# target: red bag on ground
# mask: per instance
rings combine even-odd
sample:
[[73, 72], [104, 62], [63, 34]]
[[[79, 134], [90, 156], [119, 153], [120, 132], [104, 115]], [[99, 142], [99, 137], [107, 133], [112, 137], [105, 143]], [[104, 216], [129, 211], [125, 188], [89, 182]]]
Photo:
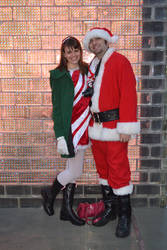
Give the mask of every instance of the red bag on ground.
[[90, 217], [94, 217], [93, 218], [99, 214], [104, 211], [105, 208], [104, 203], [102, 200], [101, 201], [94, 203], [90, 203], [86, 202], [84, 203], [80, 203], [77, 208], [77, 213], [80, 218], [85, 220], [88, 224], [88, 221], [90, 221], [92, 220], [88, 218]]

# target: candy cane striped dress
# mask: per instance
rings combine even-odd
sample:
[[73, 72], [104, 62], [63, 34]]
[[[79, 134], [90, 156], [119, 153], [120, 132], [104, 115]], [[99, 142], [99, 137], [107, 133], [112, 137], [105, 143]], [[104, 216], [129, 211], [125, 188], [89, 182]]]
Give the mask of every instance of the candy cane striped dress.
[[80, 148], [84, 148], [85, 147], [89, 144], [88, 131], [88, 127], [91, 116], [90, 112], [89, 107], [90, 98], [84, 97], [81, 93], [87, 88], [86, 77], [81, 74], [79, 70], [70, 70], [70, 72], [74, 85], [74, 98], [72, 116], [71, 123], [72, 133], [73, 143], [75, 151]]

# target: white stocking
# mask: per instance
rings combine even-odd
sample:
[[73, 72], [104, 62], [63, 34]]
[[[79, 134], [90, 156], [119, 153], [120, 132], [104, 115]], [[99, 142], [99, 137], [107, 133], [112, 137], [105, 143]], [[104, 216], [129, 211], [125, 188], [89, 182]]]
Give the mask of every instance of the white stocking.
[[85, 149], [79, 149], [75, 155], [75, 157], [67, 159], [66, 165], [66, 169], [60, 173], [58, 174], [57, 178], [60, 183], [64, 186], [68, 184], [69, 183], [74, 183], [76, 179], [80, 177], [82, 175], [83, 169], [84, 157]]

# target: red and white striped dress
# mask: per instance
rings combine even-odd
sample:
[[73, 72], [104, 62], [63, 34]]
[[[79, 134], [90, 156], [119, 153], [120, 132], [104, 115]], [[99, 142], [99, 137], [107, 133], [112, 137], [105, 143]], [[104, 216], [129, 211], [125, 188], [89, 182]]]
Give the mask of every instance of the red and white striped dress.
[[86, 77], [81, 74], [79, 70], [71, 70], [70, 72], [74, 85], [74, 98], [72, 115], [71, 124], [72, 131], [73, 143], [75, 151], [80, 148], [84, 148], [89, 144], [88, 131], [88, 127], [91, 116], [90, 112], [89, 107], [90, 98], [82, 96], [82, 92], [87, 88]]

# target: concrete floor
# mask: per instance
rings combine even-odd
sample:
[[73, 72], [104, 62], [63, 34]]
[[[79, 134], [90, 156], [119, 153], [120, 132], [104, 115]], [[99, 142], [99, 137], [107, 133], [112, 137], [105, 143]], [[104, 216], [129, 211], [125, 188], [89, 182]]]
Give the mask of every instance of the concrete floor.
[[157, 208], [137, 208], [133, 209], [133, 216], [131, 233], [129, 237], [122, 239], [115, 238], [115, 233], [116, 221], [108, 223], [105, 227], [98, 228], [88, 225], [79, 227], [73, 225], [69, 222], [64, 222], [59, 220], [59, 208], [56, 208], [56, 212], [54, 216], [50, 217], [45, 214], [42, 209], [37, 208], [17, 209], [8, 208], [10, 209], [0, 209], [0, 250], [18, 250], [22, 249], [27, 250], [167, 250], [167, 209]]

